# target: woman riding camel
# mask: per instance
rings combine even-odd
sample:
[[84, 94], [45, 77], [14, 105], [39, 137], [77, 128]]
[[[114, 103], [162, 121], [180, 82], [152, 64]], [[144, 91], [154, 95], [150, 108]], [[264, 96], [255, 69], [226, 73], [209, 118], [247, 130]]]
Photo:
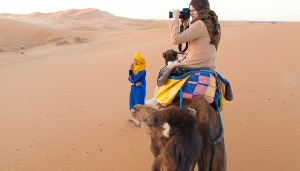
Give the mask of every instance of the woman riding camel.
[[[191, 0], [189, 5], [190, 13], [192, 20], [189, 25], [188, 19], [183, 20], [179, 18], [180, 12], [179, 10], [173, 10], [173, 16], [174, 20], [170, 22], [169, 27], [170, 25], [171, 41], [173, 44], [178, 45], [187, 42], [189, 43], [189, 47], [186, 53], [176, 62], [170, 64], [166, 67], [171, 70], [175, 67], [186, 67], [198, 69], [203, 68], [216, 69], [216, 53], [220, 40], [221, 34], [220, 25], [218, 21], [218, 17], [215, 12], [210, 9], [210, 5], [208, 0]], [[160, 87], [156, 86], [154, 96], [151, 100], [146, 100], [145, 104], [159, 105], [155, 100], [155, 95], [159, 88]], [[180, 20], [184, 27], [184, 31], [180, 32]]]

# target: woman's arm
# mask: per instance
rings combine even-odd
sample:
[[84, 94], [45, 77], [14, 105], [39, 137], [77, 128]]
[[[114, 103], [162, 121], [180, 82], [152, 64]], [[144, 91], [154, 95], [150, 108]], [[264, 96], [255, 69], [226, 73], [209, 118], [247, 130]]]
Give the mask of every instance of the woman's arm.
[[189, 25], [189, 28], [180, 33], [179, 19], [177, 20], [173, 19], [175, 20], [169, 24], [170, 27], [171, 39], [172, 44], [176, 44], [175, 45], [184, 43], [199, 38], [203, 33], [204, 27], [206, 27], [202, 20], [197, 21], [192, 24]]

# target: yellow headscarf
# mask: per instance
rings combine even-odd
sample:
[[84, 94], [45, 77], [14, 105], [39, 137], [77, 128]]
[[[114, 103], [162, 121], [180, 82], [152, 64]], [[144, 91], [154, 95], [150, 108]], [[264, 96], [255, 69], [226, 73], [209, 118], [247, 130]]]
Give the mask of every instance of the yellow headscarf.
[[137, 74], [138, 72], [146, 69], [146, 61], [144, 57], [138, 52], [135, 52], [134, 54], [134, 58], [137, 62], [137, 63], [136, 65], [133, 61], [133, 70], [134, 74]]

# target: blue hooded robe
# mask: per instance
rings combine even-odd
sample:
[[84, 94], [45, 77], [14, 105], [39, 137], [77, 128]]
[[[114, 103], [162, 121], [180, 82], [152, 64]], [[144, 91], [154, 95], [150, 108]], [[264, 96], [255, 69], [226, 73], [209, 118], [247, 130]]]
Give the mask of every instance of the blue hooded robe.
[[[139, 71], [135, 76], [132, 70], [129, 70], [129, 76], [128, 80], [132, 83], [130, 92], [129, 101], [130, 107], [130, 111], [136, 104], [140, 104], [144, 105], [145, 98], [146, 94], [146, 70], [143, 70]], [[136, 86], [135, 84], [136, 82], [140, 82], [141, 84], [141, 86]]]

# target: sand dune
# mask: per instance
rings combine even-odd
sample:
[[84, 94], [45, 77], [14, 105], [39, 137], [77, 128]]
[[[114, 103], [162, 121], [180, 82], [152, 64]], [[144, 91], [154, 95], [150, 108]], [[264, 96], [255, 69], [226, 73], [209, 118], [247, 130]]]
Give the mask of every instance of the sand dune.
[[81, 20], [98, 19], [102, 19], [107, 18], [111, 19], [115, 17], [115, 16], [107, 12], [101, 11], [97, 9], [85, 9], [81, 10], [72, 9], [68, 10], [59, 12], [51, 13], [49, 17], [55, 19], [59, 21], [70, 20]]
[[44, 13], [36, 12], [28, 15], [10, 14], [0, 14], [0, 23], [2, 27], [0, 28], [1, 42], [0, 47], [1, 51], [16, 51], [21, 47], [26, 48], [30, 48], [44, 44], [50, 39], [54, 37], [59, 37], [63, 38], [68, 37], [75, 37], [92, 41], [101, 39], [108, 36], [108, 35], [121, 34], [121, 33], [125, 35], [135, 31], [136, 30], [146, 30], [155, 28], [159, 25], [166, 24], [166, 21], [145, 20], [127, 19], [123, 17], [117, 17], [107, 12], [90, 8], [81, 10], [73, 9], [52, 13]]
[[64, 11], [55, 12], [51, 13], [47, 13], [35, 12], [27, 15], [13, 14], [1, 14], [2, 17], [11, 17], [16, 19], [21, 18], [25, 18], [27, 17], [37, 19], [53, 19], [57, 21], [61, 21], [68, 20], [68, 21], [73, 20], [81, 20], [100, 19], [111, 19], [115, 18], [115, 16], [105, 11], [102, 11], [98, 9], [89, 8], [87, 9], [71, 9]]
[[[127, 122], [129, 111], [128, 98], [130, 85], [127, 79], [129, 66], [133, 59], [133, 53], [137, 50], [147, 58], [147, 99], [152, 96], [158, 71], [164, 64], [160, 53], [171, 48], [177, 50], [177, 46], [171, 44], [167, 21], [131, 19], [113, 16], [105, 12], [94, 9], [74, 10], [76, 9], [47, 14], [35, 13], [28, 15], [0, 14], [0, 123], [0, 170], [7, 171], [44, 170], [42, 171], [83, 170], [129, 170], [133, 171], [150, 170], [153, 157], [149, 149], [150, 141], [144, 131]], [[298, 121], [300, 108], [297, 101], [300, 94], [299, 39], [300, 23], [279, 23], [221, 22], [222, 36], [217, 55], [218, 71], [231, 82], [235, 97], [233, 102], [226, 101], [222, 114], [225, 131], [225, 142], [228, 160], [228, 171], [268, 170], [299, 170], [300, 148], [298, 141], [300, 134]], [[68, 45], [58, 46], [54, 43], [44, 43], [51, 39], [60, 38], [70, 41]], [[84, 43], [77, 43], [75, 37], [87, 39]], [[100, 15], [110, 19], [99, 19]]]
[[77, 32], [70, 30], [58, 29], [54, 28], [50, 28], [29, 23], [19, 21], [3, 19], [0, 19], [0, 23], [3, 27], [0, 28], [0, 33], [1, 37], [0, 38], [1, 42], [0, 45], [0, 49], [2, 49], [2, 51], [17, 51], [20, 49], [26, 49], [31, 48], [36, 46], [40, 46], [47, 42], [50, 38], [55, 36], [58, 37], [72, 37], [72, 38], [80, 36], [80, 37], [89, 36], [78, 32]]

